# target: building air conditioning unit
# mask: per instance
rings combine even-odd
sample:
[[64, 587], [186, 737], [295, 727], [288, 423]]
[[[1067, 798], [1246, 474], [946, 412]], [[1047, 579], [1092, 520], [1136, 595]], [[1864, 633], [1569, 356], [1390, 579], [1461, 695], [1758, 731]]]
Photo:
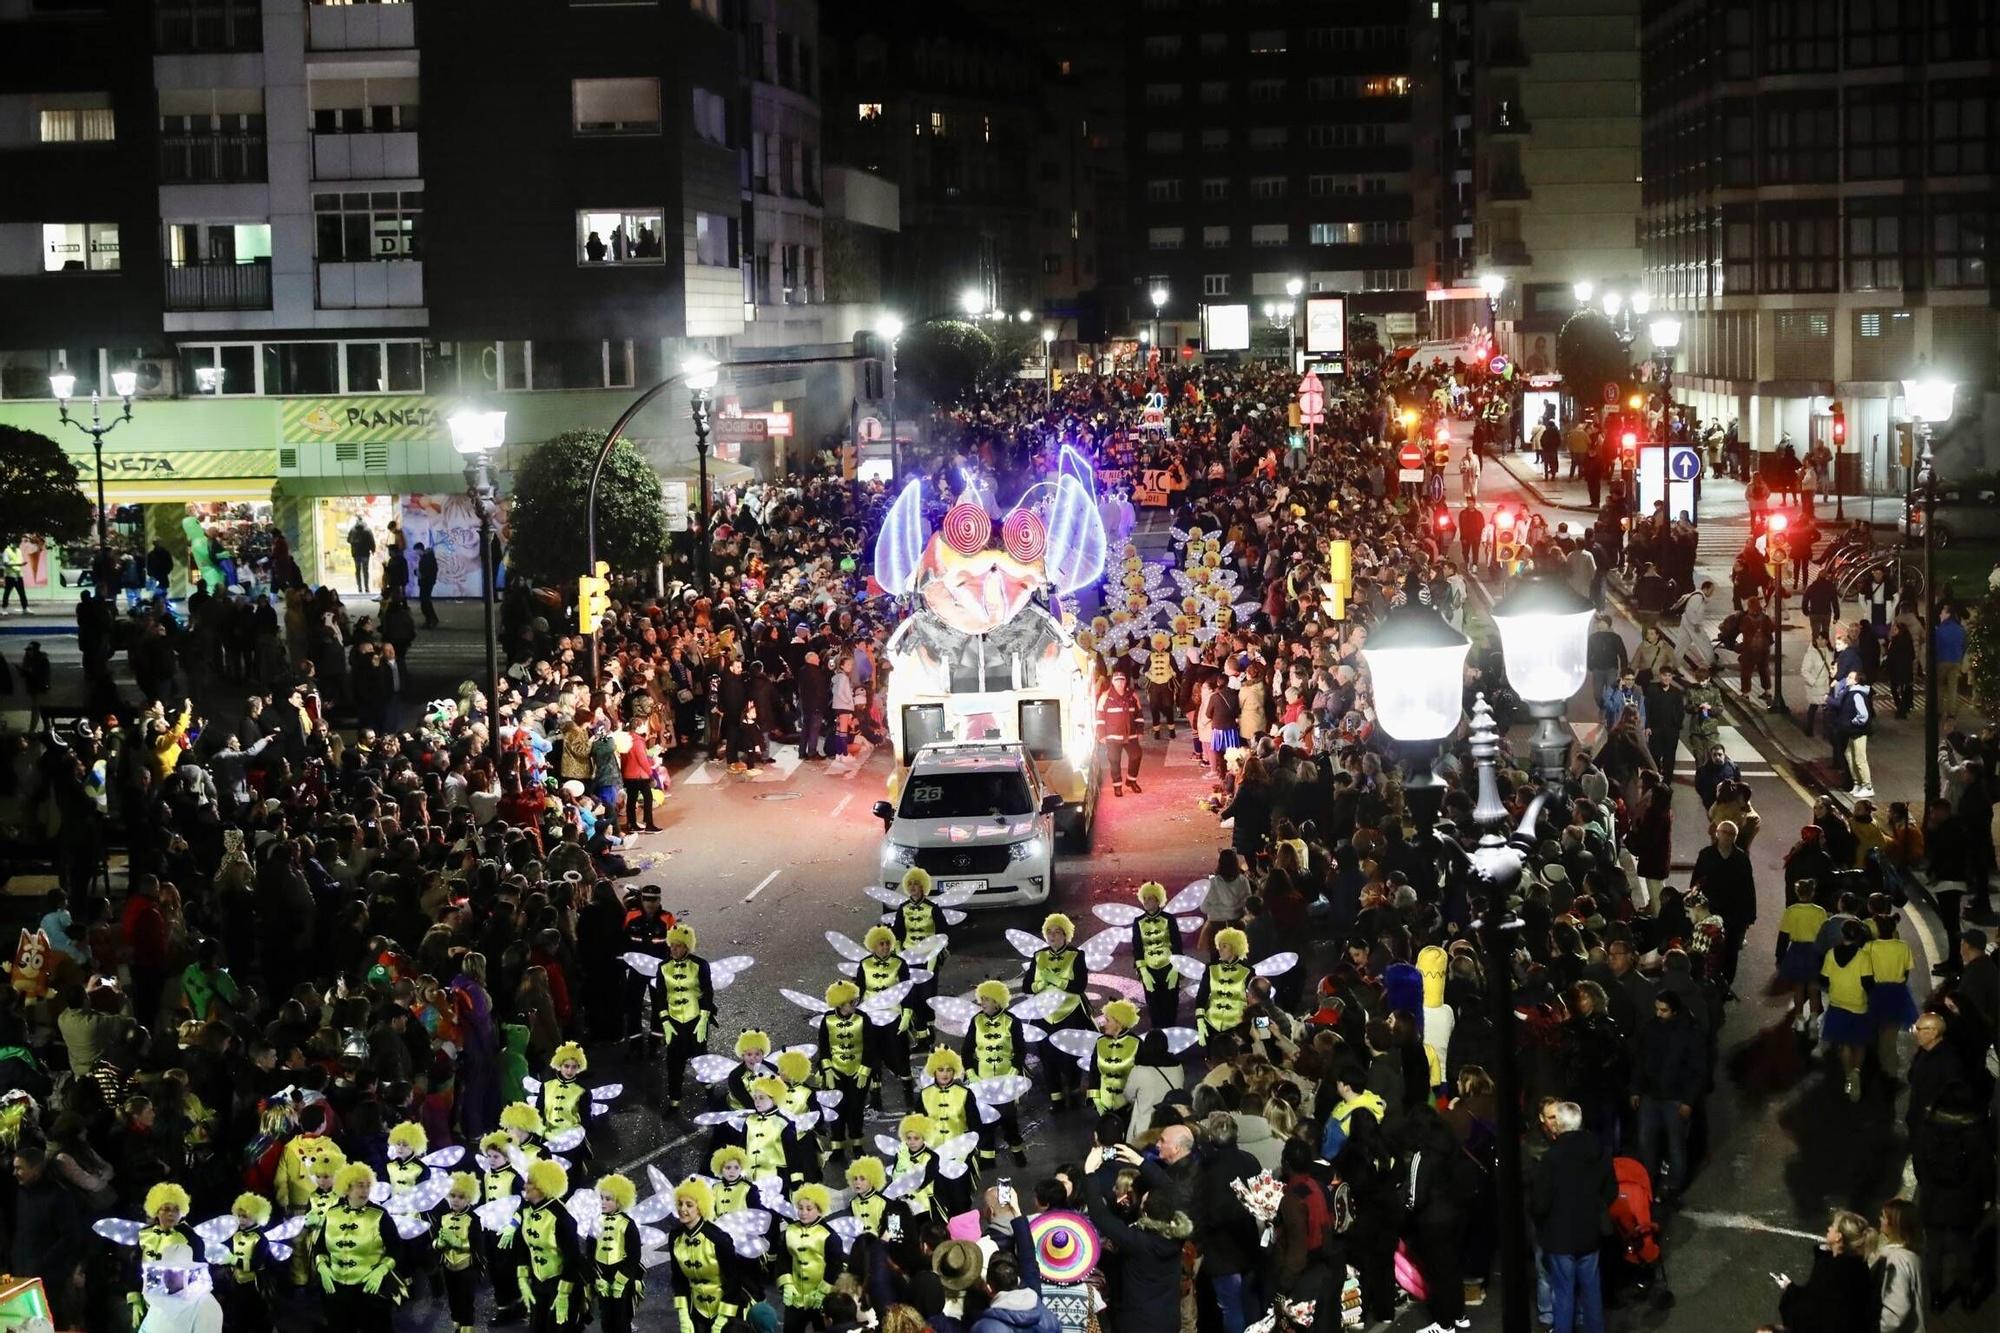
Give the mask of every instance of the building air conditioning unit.
[[137, 359], [131, 366], [136, 375], [137, 383], [135, 398], [171, 398], [177, 395], [177, 361], [167, 356]]

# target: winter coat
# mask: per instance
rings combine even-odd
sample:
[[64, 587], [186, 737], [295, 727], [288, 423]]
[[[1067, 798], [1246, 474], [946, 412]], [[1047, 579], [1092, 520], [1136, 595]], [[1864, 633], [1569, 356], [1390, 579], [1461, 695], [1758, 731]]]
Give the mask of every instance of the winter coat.
[[1608, 1229], [1608, 1209], [1619, 1193], [1609, 1154], [1594, 1134], [1581, 1129], [1559, 1135], [1535, 1165], [1530, 1186], [1530, 1211], [1535, 1221], [1536, 1238], [1543, 1252], [1554, 1255], [1596, 1254]]
[[1193, 1224], [1185, 1213], [1177, 1213], [1166, 1223], [1143, 1219], [1133, 1224], [1119, 1218], [1106, 1205], [1094, 1180], [1086, 1185], [1089, 1216], [1103, 1239], [1116, 1248], [1120, 1260], [1118, 1286], [1113, 1306], [1119, 1328], [1165, 1331], [1178, 1328], [1183, 1245], [1193, 1234]]
[[1779, 1306], [1784, 1325], [1795, 1333], [1878, 1333], [1880, 1303], [1866, 1261], [1856, 1254], [1835, 1255], [1822, 1247], [1815, 1254], [1811, 1275], [1805, 1283], [1794, 1282], [1784, 1289]]
[[1706, 1049], [1703, 1035], [1695, 1020], [1685, 1013], [1670, 1020], [1649, 1017], [1640, 1025], [1632, 1064], [1631, 1091], [1637, 1096], [1691, 1105], [1698, 1103], [1706, 1084]]
[[1881, 1296], [1879, 1333], [1924, 1333], [1926, 1300], [1919, 1257], [1903, 1245], [1887, 1244], [1879, 1252], [1873, 1268]]

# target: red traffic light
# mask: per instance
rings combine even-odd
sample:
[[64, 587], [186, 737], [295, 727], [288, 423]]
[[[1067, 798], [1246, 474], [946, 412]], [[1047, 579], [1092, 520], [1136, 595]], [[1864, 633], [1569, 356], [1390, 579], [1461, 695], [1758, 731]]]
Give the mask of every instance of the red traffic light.
[[1515, 515], [1504, 507], [1496, 511], [1494, 522], [1497, 529], [1504, 531], [1513, 529], [1515, 521]]
[[1638, 436], [1636, 432], [1628, 430], [1621, 435], [1621, 446], [1628, 451], [1636, 449], [1638, 442]]
[[1449, 511], [1441, 508], [1435, 513], [1435, 524], [1440, 531], [1450, 530], [1453, 526], [1455, 521]]
[[1771, 532], [1781, 534], [1787, 529], [1789, 521], [1788, 515], [1782, 512], [1774, 512], [1769, 516], [1768, 527]]

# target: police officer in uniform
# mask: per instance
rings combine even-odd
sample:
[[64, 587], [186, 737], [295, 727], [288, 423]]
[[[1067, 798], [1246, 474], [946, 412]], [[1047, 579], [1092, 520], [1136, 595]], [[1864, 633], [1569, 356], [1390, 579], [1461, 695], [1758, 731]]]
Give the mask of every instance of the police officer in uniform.
[[1137, 894], [1143, 913], [1133, 921], [1131, 942], [1137, 976], [1142, 985], [1153, 1030], [1160, 1031], [1177, 1023], [1179, 999], [1179, 976], [1172, 959], [1182, 951], [1177, 921], [1163, 910], [1168, 897], [1165, 886], [1154, 880], [1140, 885]]
[[1138, 779], [1141, 757], [1141, 736], [1144, 725], [1140, 700], [1132, 690], [1127, 669], [1122, 664], [1113, 670], [1111, 687], [1097, 702], [1097, 732], [1104, 761], [1109, 765], [1114, 796], [1122, 796], [1128, 782], [1135, 794], [1142, 790]]
[[820, 1089], [840, 1092], [840, 1099], [833, 1111], [829, 1132], [830, 1150], [835, 1157], [858, 1156], [863, 1150], [863, 1126], [864, 1106], [879, 1059], [875, 1025], [858, 1008], [861, 990], [853, 981], [837, 980], [827, 988], [823, 997], [831, 1009], [820, 1017], [817, 1032], [817, 1079]]
[[[960, 1053], [973, 1078], [981, 1079], [1025, 1074], [1027, 1044], [1020, 1020], [1007, 1009], [1012, 997], [1005, 982], [989, 979], [979, 984], [974, 995], [980, 1010], [971, 1019]], [[980, 1124], [980, 1164], [989, 1166], [997, 1160], [998, 1141], [1004, 1136], [1016, 1166], [1027, 1165], [1015, 1103], [1011, 1101], [999, 1105], [997, 1122]]]
[[[1041, 929], [1045, 944], [1027, 963], [1023, 983], [1030, 995], [1056, 989], [1069, 993], [1043, 1025], [1050, 1030], [1066, 1028], [1089, 1031], [1090, 1024], [1085, 1002], [1088, 967], [1080, 952], [1070, 947], [1075, 924], [1064, 914], [1048, 914]], [[1059, 1111], [1081, 1102], [1079, 1071], [1067, 1061], [1059, 1060], [1051, 1063], [1049, 1096], [1052, 1110]]]
[[[666, 956], [666, 937], [676, 922], [674, 916], [660, 907], [660, 890], [655, 886], [645, 886], [626, 897], [627, 909], [621, 926], [628, 951], [659, 957]], [[646, 979], [635, 971], [627, 974], [624, 984], [621, 1034], [630, 1037], [645, 1030], [641, 1015], [647, 986]]]
[[667, 957], [653, 981], [650, 1006], [655, 1031], [662, 1041], [666, 1065], [667, 1113], [678, 1112], [682, 1093], [686, 1062], [705, 1050], [709, 1030], [716, 1013], [716, 1000], [708, 963], [695, 953], [697, 940], [692, 928], [677, 924], [665, 933]]

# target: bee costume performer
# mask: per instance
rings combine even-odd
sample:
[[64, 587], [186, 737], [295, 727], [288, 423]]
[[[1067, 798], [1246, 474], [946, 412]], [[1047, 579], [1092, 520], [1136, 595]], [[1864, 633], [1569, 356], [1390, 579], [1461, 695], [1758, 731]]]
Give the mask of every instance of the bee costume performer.
[[555, 1161], [543, 1160], [530, 1164], [517, 1223], [518, 1243], [523, 1247], [519, 1280], [522, 1296], [529, 1313], [529, 1326], [533, 1333], [561, 1333], [581, 1327], [586, 1321], [593, 1292], [593, 1253], [583, 1244], [577, 1223], [563, 1203], [570, 1189], [566, 1170]]
[[336, 1199], [327, 1212], [321, 1232], [321, 1251], [315, 1266], [325, 1303], [328, 1328], [365, 1333], [392, 1333], [393, 1310], [407, 1290], [399, 1271], [404, 1253], [403, 1242], [388, 1212], [371, 1198], [376, 1182], [374, 1171], [365, 1164], [355, 1163], [342, 1167], [334, 1181]]

